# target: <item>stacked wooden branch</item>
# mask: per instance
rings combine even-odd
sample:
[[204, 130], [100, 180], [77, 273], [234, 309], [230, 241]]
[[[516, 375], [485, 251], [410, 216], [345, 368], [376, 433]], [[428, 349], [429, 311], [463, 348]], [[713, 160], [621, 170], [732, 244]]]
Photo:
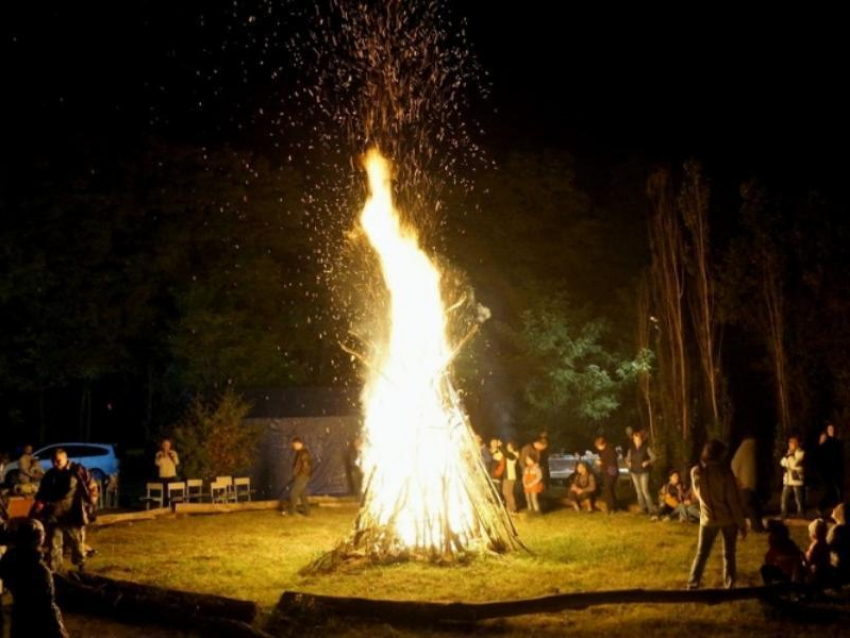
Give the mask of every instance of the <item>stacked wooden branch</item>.
[[253, 638], [267, 635], [251, 626], [257, 614], [257, 606], [254, 602], [238, 600], [220, 596], [194, 593], [138, 584], [85, 574], [72, 573], [65, 576], [55, 575], [58, 601], [61, 608], [87, 614], [104, 615], [123, 621], [153, 623], [198, 630], [214, 635]]

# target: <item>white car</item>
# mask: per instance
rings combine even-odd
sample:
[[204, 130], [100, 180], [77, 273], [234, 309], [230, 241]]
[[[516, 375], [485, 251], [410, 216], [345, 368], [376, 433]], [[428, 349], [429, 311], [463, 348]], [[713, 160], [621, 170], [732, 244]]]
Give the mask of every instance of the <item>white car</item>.
[[[50, 469], [53, 452], [59, 447], [66, 451], [70, 461], [81, 465], [90, 471], [93, 477], [100, 482], [104, 482], [109, 476], [119, 474], [120, 465], [113, 444], [87, 443], [59, 443], [46, 446], [35, 451], [33, 456], [40, 460], [42, 468], [46, 471]], [[18, 469], [18, 461], [7, 463], [4, 469], [3, 484], [8, 485], [14, 484]]]

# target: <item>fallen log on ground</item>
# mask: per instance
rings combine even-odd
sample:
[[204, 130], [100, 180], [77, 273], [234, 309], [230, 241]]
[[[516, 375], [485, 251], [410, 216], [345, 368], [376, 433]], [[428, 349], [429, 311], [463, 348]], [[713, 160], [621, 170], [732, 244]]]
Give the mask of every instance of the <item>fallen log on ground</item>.
[[104, 615], [128, 622], [146, 622], [193, 629], [203, 629], [215, 635], [242, 637], [268, 636], [250, 625], [257, 615], [257, 605], [252, 602], [205, 594], [201, 594], [138, 584], [85, 574], [72, 573], [65, 576], [54, 575], [58, 602], [61, 608], [93, 615]]
[[109, 514], [105, 513], [99, 514], [92, 525], [100, 527], [114, 524], [132, 522], [152, 520], [165, 516], [169, 516], [173, 513], [170, 507], [162, 507], [148, 510], [144, 510], [128, 512], [114, 513]]
[[553, 613], [569, 610], [580, 610], [599, 605], [638, 603], [665, 604], [701, 603], [711, 605], [734, 601], [758, 599], [767, 600], [800, 590], [798, 585], [773, 585], [762, 587], [749, 587], [734, 589], [672, 590], [656, 590], [636, 589], [559, 594], [529, 599], [475, 603], [452, 602], [448, 603], [370, 599], [366, 598], [338, 597], [286, 591], [281, 598], [277, 607], [286, 615], [334, 614], [344, 616], [356, 616], [403, 622], [441, 622], [470, 623], [489, 619], [541, 613]]

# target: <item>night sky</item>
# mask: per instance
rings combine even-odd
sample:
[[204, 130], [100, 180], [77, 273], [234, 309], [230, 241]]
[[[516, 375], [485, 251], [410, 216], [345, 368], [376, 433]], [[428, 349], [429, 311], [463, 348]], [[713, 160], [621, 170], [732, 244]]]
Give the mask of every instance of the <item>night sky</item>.
[[[825, 13], [687, 10], [621, 13], [532, 0], [524, 3], [454, 3], [454, 14], [468, 18], [469, 37], [492, 81], [492, 95], [474, 113], [485, 125], [488, 145], [495, 148], [565, 147], [583, 158], [609, 160], [636, 153], [649, 160], [674, 161], [696, 154], [716, 170], [737, 178], [755, 173], [797, 182], [802, 188], [836, 183], [846, 172], [848, 98], [843, 97], [847, 54], [838, 19]], [[273, 124], [256, 120], [257, 108], [284, 100], [290, 89], [285, 74], [270, 82], [267, 69], [286, 65], [285, 38], [299, 21], [287, 18], [287, 3], [123, 2], [90, 5], [15, 3], [4, 10], [5, 161], [14, 164], [31, 151], [53, 155], [65, 149], [102, 145], [118, 148], [151, 134], [261, 146]], [[273, 18], [250, 21], [252, 17], [272, 8]]]

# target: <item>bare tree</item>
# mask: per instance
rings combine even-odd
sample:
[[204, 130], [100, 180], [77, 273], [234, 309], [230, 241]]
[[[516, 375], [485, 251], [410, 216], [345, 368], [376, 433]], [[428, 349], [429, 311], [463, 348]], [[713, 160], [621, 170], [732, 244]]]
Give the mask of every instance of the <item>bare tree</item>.
[[669, 172], [665, 170], [659, 170], [650, 177], [647, 184], [647, 192], [652, 208], [650, 224], [650, 247], [652, 255], [651, 277], [654, 303], [661, 333], [657, 352], [662, 410], [667, 428], [675, 425], [683, 441], [690, 437], [690, 375], [686, 339], [686, 315], [685, 311], [686, 271], [684, 256], [684, 239]]
[[721, 339], [716, 309], [716, 288], [710, 241], [709, 210], [710, 187], [698, 162], [692, 160], [685, 163], [683, 181], [678, 200], [678, 207], [688, 233], [687, 249], [692, 280], [688, 295], [691, 317], [708, 405], [716, 434], [720, 433], [725, 425], [725, 415], [721, 415], [720, 384]]

